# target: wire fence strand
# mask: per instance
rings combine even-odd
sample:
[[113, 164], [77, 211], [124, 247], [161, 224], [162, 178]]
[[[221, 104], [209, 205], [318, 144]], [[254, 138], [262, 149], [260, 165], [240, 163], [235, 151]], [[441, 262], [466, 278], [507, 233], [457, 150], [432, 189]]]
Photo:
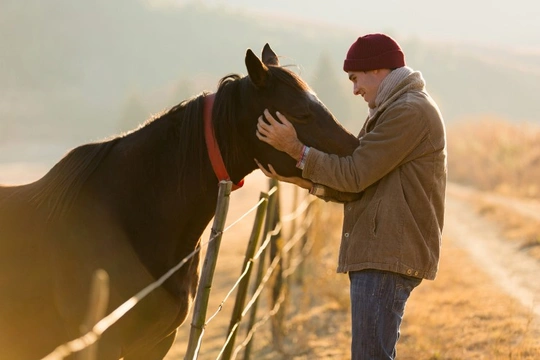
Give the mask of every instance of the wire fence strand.
[[[144, 288], [94, 325], [90, 331], [75, 339], [58, 346], [55, 350], [41, 360], [61, 360], [74, 353], [78, 352], [95, 343], [107, 329], [113, 325], [139, 302], [160, 286], [176, 272], [180, 269], [206, 246], [216, 239], [222, 233], [214, 234], [211, 238], [196, 249], [183, 259], [175, 266], [168, 271], [157, 280]], [[242, 215], [230, 225], [223, 230], [223, 234], [238, 223], [262, 204], [263, 200], [259, 200], [254, 206]], [[275, 187], [270, 190], [272, 193], [276, 191]]]
[[[204, 242], [197, 248], [184, 258], [175, 266], [169, 270], [157, 280], [141, 290], [99, 321], [85, 334], [75, 339], [58, 346], [55, 350], [41, 360], [60, 360], [84, 349], [97, 342], [103, 333], [112, 326], [143, 299], [159, 287], [205, 247], [243, 220], [263, 203], [264, 199], [260, 199], [257, 203], [219, 233], [213, 234], [208, 241]], [[259, 259], [270, 244], [272, 237], [278, 235], [282, 229], [282, 224], [296, 219], [317, 199], [307, 197], [294, 211], [282, 217], [273, 230], [269, 231], [259, 249], [220, 304], [214, 314], [205, 322], [205, 326], [211, 322], [223, 308], [225, 304], [255, 261]], [[266, 272], [261, 283], [242, 312], [243, 317], [253, 305], [270, 279], [284, 253], [289, 252], [305, 233], [313, 220], [313, 215], [307, 220], [308, 225], [301, 227], [283, 247], [282, 253], [275, 257]], [[283, 290], [281, 290], [279, 299], [271, 311], [266, 314], [263, 318], [265, 322], [278, 311], [284, 297]], [[290, 276], [302, 261], [291, 261], [290, 265], [283, 273], [284, 278]], [[235, 357], [241, 347], [249, 342], [248, 338], [235, 349]], [[276, 185], [267, 192], [269, 196], [273, 195], [278, 189]], [[261, 324], [253, 328], [248, 335], [250, 339]], [[230, 339], [231, 331], [218, 357], [219, 358]], [[239, 325], [239, 321], [234, 326], [233, 332]], [[199, 340], [199, 347], [202, 340], [202, 335]]]

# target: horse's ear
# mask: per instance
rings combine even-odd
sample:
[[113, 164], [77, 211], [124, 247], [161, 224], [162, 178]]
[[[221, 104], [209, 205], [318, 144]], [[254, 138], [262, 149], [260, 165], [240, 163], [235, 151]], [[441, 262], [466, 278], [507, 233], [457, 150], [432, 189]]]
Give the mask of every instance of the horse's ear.
[[279, 61], [278, 57], [274, 51], [271, 48], [268, 43], [266, 43], [262, 51], [262, 60], [264, 64], [269, 65], [275, 66], [279, 66]]
[[245, 62], [248, 72], [249, 77], [256, 87], [264, 87], [266, 84], [269, 76], [267, 67], [249, 48], [246, 53]]

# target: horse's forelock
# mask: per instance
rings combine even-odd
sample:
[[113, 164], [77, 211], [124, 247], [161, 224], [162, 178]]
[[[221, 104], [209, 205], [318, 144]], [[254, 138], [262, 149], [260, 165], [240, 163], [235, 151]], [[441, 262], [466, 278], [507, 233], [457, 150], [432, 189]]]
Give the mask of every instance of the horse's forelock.
[[220, 79], [220, 80], [218, 84], [218, 91], [220, 91], [223, 87], [232, 82], [234, 82], [239, 80], [243, 77], [241, 75], [237, 74], [230, 74]]
[[268, 66], [270, 74], [278, 80], [278, 81], [286, 84], [301, 91], [312, 92], [312, 90], [308, 84], [296, 73], [286, 67], [281, 66]]

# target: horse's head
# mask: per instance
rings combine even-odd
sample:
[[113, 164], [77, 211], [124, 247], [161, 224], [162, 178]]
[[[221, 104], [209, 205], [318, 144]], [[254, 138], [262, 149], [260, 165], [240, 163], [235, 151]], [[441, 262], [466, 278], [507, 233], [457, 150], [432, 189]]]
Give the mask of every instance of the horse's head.
[[262, 61], [251, 50], [247, 50], [245, 61], [248, 72], [248, 77], [255, 89], [255, 100], [253, 106], [259, 114], [252, 118], [253, 123], [248, 126], [254, 142], [255, 156], [263, 164], [271, 164], [278, 173], [285, 176], [301, 176], [301, 171], [295, 167], [296, 161], [286, 154], [257, 139], [255, 135], [255, 126], [258, 117], [266, 107], [273, 113], [277, 111], [285, 115], [294, 126], [300, 140], [305, 144], [325, 152], [343, 156], [351, 154], [358, 145], [358, 139], [344, 128], [318, 98], [310, 88], [298, 75], [286, 68], [281, 67], [277, 56], [267, 43], [262, 50]]

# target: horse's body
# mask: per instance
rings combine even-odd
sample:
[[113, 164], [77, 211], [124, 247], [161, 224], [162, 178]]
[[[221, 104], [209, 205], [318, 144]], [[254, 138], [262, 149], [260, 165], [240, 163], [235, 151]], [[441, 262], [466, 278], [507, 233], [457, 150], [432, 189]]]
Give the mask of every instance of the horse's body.
[[[196, 248], [201, 235], [214, 213], [218, 189], [218, 180], [211, 166], [206, 149], [202, 123], [203, 95], [182, 103], [133, 132], [108, 141], [80, 146], [69, 153], [42, 178], [34, 183], [12, 187], [0, 187], [0, 359], [39, 359], [61, 344], [78, 336], [87, 308], [92, 274], [97, 268], [105, 269], [110, 277], [109, 312], [177, 264]], [[276, 55], [265, 45], [262, 63], [249, 49], [245, 57], [249, 77], [230, 76], [223, 79], [216, 94], [213, 112], [215, 134], [231, 179], [235, 184], [256, 168], [254, 157], [265, 164], [272, 164], [278, 173], [288, 176], [300, 174], [293, 159], [258, 140], [255, 135], [257, 117], [267, 108], [281, 111], [294, 123], [301, 141], [325, 151], [343, 155], [351, 153], [357, 144], [356, 138], [341, 127], [301, 80], [291, 72], [279, 66]], [[198, 282], [199, 257], [195, 256], [163, 285], [138, 304], [104, 334], [98, 343], [99, 359], [162, 359], [173, 343], [177, 328], [185, 319]]]

